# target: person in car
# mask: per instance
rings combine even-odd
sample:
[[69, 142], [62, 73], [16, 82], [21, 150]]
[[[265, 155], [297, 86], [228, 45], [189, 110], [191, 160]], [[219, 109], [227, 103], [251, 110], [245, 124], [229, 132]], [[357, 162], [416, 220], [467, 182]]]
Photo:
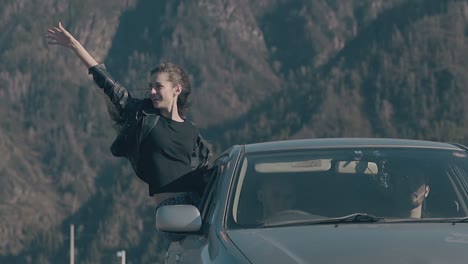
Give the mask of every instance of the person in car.
[[284, 177], [278, 176], [273, 176], [269, 177], [265, 177], [262, 181], [259, 189], [257, 192], [257, 197], [260, 202], [262, 206], [263, 215], [263, 219], [266, 219], [275, 215], [282, 211], [289, 210], [293, 210], [297, 200], [296, 188], [290, 179]]
[[393, 191], [392, 199], [395, 216], [407, 218], [421, 218], [423, 214], [423, 209], [424, 203], [430, 192], [430, 187], [427, 182], [427, 172], [417, 165], [408, 164], [407, 166], [401, 166], [398, 168], [394, 169], [390, 175]]

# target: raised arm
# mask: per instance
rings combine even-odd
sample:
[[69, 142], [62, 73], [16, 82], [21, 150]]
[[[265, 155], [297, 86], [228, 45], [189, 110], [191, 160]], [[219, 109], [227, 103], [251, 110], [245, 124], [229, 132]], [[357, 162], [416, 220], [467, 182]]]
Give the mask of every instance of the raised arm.
[[46, 36], [48, 40], [48, 45], [57, 45], [65, 47], [71, 49], [79, 58], [88, 69], [95, 66], [99, 64], [95, 59], [82, 45], [79, 41], [74, 38], [72, 34], [67, 31], [62, 25], [60, 21], [58, 25], [48, 29]]
[[49, 45], [56, 45], [68, 48], [72, 50], [88, 69], [89, 74], [92, 74], [94, 81], [105, 93], [110, 101], [107, 108], [111, 118], [118, 126], [123, 122], [123, 113], [129, 103], [134, 100], [126, 89], [114, 80], [107, 70], [104, 64], [99, 63], [83, 46], [75, 37], [64, 28], [60, 22], [56, 27], [49, 28], [45, 36]]

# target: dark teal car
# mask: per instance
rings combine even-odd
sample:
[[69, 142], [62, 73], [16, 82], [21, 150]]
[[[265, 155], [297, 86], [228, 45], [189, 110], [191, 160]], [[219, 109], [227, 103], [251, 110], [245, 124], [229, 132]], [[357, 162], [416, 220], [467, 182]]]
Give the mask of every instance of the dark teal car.
[[179, 236], [166, 253], [166, 263], [445, 263], [468, 263], [468, 151], [463, 145], [435, 142], [397, 139], [345, 138], [328, 139], [292, 140], [233, 146], [217, 158], [204, 173], [204, 178], [208, 180], [201, 203], [198, 207], [187, 205], [166, 206], [159, 209], [156, 215], [156, 225], [159, 230]]

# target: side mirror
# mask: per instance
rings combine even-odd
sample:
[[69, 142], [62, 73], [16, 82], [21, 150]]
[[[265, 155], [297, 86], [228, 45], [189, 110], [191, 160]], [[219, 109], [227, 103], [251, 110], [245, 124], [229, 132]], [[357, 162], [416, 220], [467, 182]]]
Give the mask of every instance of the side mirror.
[[202, 222], [199, 210], [195, 206], [191, 205], [169, 205], [158, 208], [156, 214], [156, 227], [159, 231], [168, 232], [174, 232], [181, 233], [194, 232], [199, 231], [202, 225]]

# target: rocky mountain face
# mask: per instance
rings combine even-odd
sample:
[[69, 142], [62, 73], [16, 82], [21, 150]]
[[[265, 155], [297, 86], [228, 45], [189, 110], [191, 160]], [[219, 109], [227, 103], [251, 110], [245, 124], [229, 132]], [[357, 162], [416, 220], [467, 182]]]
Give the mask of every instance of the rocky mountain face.
[[108, 263], [116, 260], [115, 251], [126, 248], [129, 264], [154, 262], [163, 257], [158, 250], [163, 246], [154, 227], [154, 204], [147, 194], [146, 186], [135, 177], [126, 161], [111, 156], [108, 148], [114, 137], [102, 95], [74, 54], [65, 48], [47, 45], [43, 36], [48, 28], [61, 21], [98, 60], [106, 64], [110, 72], [137, 97], [147, 96], [148, 71], [160, 61], [171, 61], [182, 65], [190, 75], [194, 90], [190, 117], [219, 151], [233, 144], [288, 138], [359, 136], [401, 137], [466, 142], [467, 100], [467, 28], [468, 5], [466, 1], [446, 0], [348, 0], [246, 0], [154, 1], [150, 0], [90, 1], [41, 1], [3, 0], [0, 10], [0, 61], [0, 155], [0, 263], [61, 263], [67, 261], [70, 223], [75, 225], [77, 257], [80, 263]]

